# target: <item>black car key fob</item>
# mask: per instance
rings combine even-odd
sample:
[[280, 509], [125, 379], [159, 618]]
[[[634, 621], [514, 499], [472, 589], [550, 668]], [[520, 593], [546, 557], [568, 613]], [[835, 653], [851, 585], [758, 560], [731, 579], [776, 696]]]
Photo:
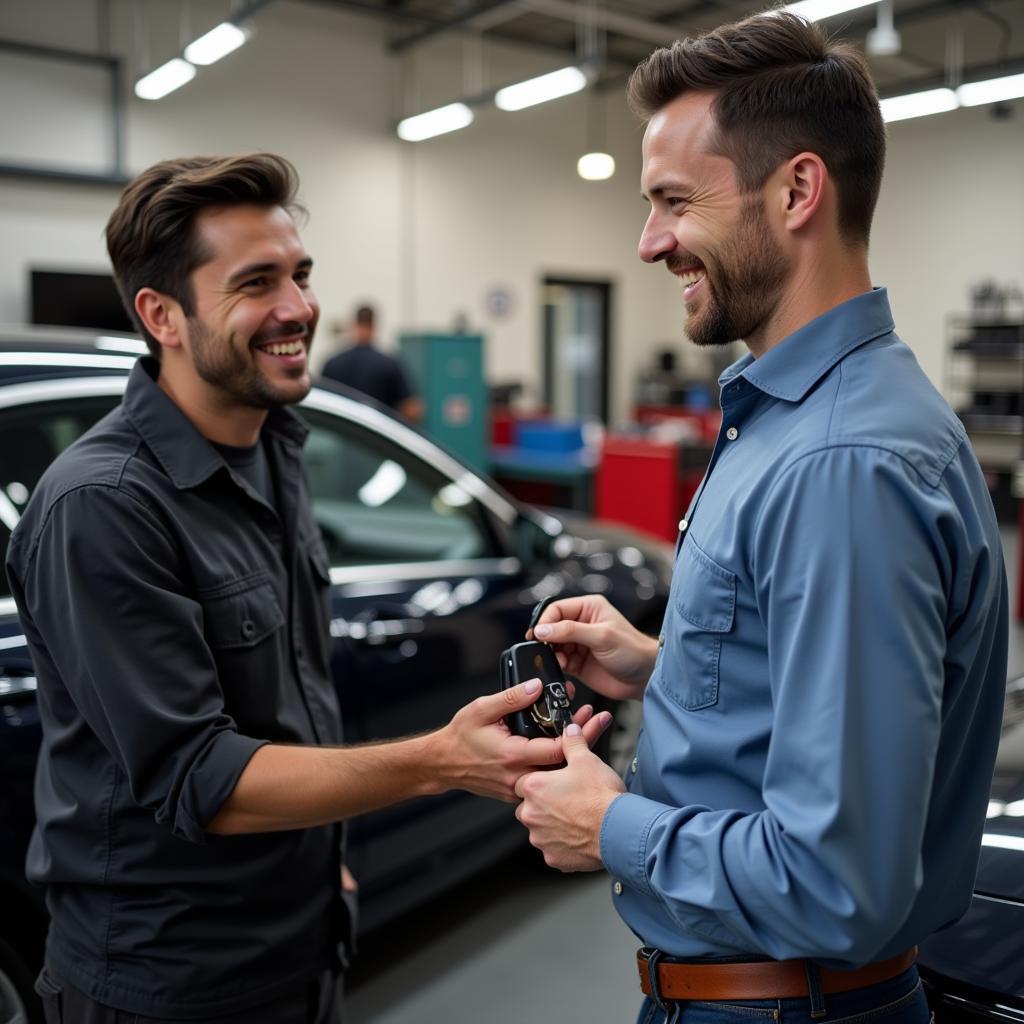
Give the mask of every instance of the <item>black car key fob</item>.
[[[529, 707], [506, 716], [511, 733], [529, 738], [555, 737], [561, 735], [567, 725], [572, 721], [570, 703], [563, 672], [551, 647], [539, 641], [525, 641], [509, 648], [501, 654], [499, 672], [502, 690], [534, 678], [539, 678], [542, 684], [542, 691], [537, 701]], [[532, 614], [529, 628], [533, 629], [551, 598], [539, 602]]]

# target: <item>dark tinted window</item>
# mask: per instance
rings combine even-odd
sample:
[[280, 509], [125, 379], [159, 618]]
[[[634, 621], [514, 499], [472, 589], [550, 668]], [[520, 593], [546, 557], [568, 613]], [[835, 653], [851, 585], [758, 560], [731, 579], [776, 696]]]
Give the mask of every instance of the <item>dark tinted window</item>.
[[312, 428], [305, 447], [305, 459], [315, 513], [333, 566], [348, 566], [493, 557], [497, 552], [486, 519], [476, 500], [432, 466], [389, 439], [356, 424], [322, 412], [302, 408], [301, 413]]
[[[44, 471], [53, 459], [119, 402], [119, 395], [45, 402], [0, 410], [0, 551], [5, 554], [11, 533]], [[0, 560], [0, 597], [11, 594]]]

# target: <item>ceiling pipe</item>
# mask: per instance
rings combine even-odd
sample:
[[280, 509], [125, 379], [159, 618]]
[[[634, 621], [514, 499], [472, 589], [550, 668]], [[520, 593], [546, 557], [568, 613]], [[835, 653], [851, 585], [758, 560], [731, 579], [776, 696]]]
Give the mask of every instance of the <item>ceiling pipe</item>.
[[[564, 0], [490, 0], [447, 21], [428, 26], [395, 41], [390, 48], [395, 52], [400, 52], [425, 40], [447, 31], [466, 28], [485, 29], [493, 28], [524, 13], [541, 13], [553, 18], [575, 24], [579, 21], [582, 11], [576, 3]], [[668, 46], [679, 37], [679, 31], [669, 26], [596, 7], [587, 7], [584, 12], [588, 22], [596, 27], [632, 38]]]

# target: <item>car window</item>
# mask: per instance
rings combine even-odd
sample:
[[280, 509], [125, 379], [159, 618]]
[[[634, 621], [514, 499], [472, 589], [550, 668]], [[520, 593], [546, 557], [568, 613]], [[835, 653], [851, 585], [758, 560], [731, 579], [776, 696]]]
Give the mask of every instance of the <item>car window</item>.
[[[14, 407], [0, 411], [0, 499], [0, 551], [5, 556], [11, 533], [44, 471], [58, 454], [80, 436], [120, 401], [120, 396], [104, 396], [48, 402]], [[10, 590], [3, 566], [4, 558], [0, 558], [0, 597], [10, 596]]]
[[313, 509], [333, 566], [352, 566], [491, 557], [498, 554], [483, 512], [473, 498], [444, 474], [395, 442], [357, 424], [311, 409], [302, 409], [302, 414], [312, 429], [305, 446], [305, 463], [312, 494]]

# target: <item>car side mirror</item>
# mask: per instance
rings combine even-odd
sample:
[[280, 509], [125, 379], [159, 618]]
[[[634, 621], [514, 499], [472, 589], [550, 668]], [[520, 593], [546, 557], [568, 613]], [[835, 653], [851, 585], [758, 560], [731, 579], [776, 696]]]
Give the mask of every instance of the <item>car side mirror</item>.
[[515, 526], [515, 553], [524, 565], [547, 564], [555, 560], [553, 544], [555, 539], [561, 532], [561, 524], [553, 518], [549, 517], [554, 533], [548, 532], [542, 524], [525, 515], [519, 517]]

